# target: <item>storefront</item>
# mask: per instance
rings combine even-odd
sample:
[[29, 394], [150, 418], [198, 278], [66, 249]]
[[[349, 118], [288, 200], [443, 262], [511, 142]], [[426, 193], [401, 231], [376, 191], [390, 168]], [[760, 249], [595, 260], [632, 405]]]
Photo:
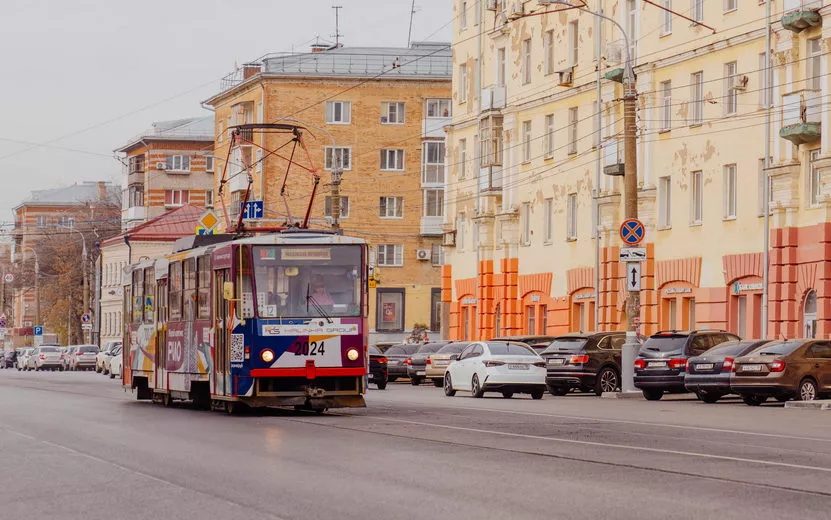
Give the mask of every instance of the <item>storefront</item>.
[[695, 313], [695, 287], [687, 281], [674, 281], [663, 285], [660, 289], [659, 322], [661, 330], [687, 330], [694, 329], [696, 324]]
[[538, 291], [534, 291], [523, 296], [522, 301], [522, 323], [523, 325], [522, 332], [526, 334], [545, 334], [548, 325], [547, 320], [549, 296]]
[[570, 296], [570, 329], [575, 332], [579, 331], [586, 332], [594, 331], [594, 318], [596, 302], [596, 294], [593, 288], [587, 287], [576, 290]]
[[761, 322], [761, 318], [763, 291], [764, 286], [761, 278], [757, 276], [748, 276], [734, 281], [728, 288], [729, 292], [728, 303], [728, 330], [743, 338], [764, 338]]
[[808, 338], [815, 338], [817, 331], [817, 322], [818, 318], [817, 309], [817, 294], [815, 290], [811, 289], [805, 294], [802, 307], [802, 324], [801, 328], [803, 337]]

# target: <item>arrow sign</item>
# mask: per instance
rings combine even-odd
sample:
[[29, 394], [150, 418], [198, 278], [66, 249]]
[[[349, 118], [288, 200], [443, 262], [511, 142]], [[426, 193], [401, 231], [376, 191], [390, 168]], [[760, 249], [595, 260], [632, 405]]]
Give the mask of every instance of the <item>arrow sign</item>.
[[251, 220], [262, 219], [264, 215], [264, 205], [263, 201], [249, 201], [243, 207], [241, 202], [240, 207], [243, 214], [243, 220]]
[[641, 290], [641, 263], [628, 263], [626, 267], [626, 276], [627, 290], [630, 292], [636, 292]]

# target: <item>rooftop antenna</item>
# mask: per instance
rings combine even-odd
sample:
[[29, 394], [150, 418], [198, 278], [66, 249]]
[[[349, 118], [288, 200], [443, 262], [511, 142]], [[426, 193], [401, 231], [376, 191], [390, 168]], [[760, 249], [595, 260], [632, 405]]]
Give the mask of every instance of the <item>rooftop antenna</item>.
[[344, 35], [339, 33], [339, 10], [343, 8], [342, 6], [336, 5], [331, 8], [335, 10], [336, 24], [335, 33], [331, 36], [335, 38], [335, 48], [340, 47], [339, 38]]
[[408, 38], [407, 47], [410, 47], [412, 31], [413, 22], [414, 16], [417, 11], [415, 4], [415, 0], [412, 0], [411, 4], [410, 15], [409, 25]]

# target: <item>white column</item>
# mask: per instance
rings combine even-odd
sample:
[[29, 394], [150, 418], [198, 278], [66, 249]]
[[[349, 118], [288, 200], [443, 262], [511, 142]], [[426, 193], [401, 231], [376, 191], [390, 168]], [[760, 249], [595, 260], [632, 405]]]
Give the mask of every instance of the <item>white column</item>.
[[[826, 96], [831, 92], [831, 78], [829, 78], [828, 56], [824, 55], [821, 58], [820, 72], [821, 76], [821, 95], [820, 100], [822, 109], [821, 118], [821, 155], [826, 156], [831, 150], [831, 112], [828, 105]], [[827, 52], [824, 48], [823, 53]]]
[[[796, 64], [790, 61], [785, 67], [786, 76], [785, 79], [785, 92], [789, 93], [793, 92], [794, 87], [793, 83], [795, 74]], [[785, 146], [785, 155], [784, 159], [789, 162], [793, 160], [793, 151], [794, 147], [788, 143]], [[778, 129], [781, 128], [781, 124], [775, 128], [778, 135]]]
[[778, 71], [774, 68], [772, 76], [771, 93], [772, 100], [771, 101], [773, 106], [772, 111], [772, 140], [771, 144], [772, 150], [772, 160], [773, 164], [781, 164], [781, 159], [782, 139], [777, 135], [781, 126], [781, 94], [779, 84], [780, 83]]

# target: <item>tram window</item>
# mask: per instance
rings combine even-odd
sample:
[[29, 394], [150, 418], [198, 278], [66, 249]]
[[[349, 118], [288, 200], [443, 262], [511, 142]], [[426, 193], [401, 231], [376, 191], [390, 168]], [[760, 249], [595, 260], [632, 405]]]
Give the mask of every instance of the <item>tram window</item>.
[[133, 304], [131, 321], [134, 323], [141, 323], [143, 315], [144, 302], [143, 295], [143, 271], [138, 269], [137, 269], [132, 272], [132, 298]]
[[211, 275], [209, 257], [203, 256], [197, 259], [197, 269], [198, 301], [197, 310], [199, 319], [210, 319], [210, 291]]
[[144, 294], [144, 323], [153, 323], [155, 306], [155, 269], [151, 267], [144, 270], [143, 290]]
[[196, 301], [196, 274], [195, 259], [191, 258], [183, 261], [183, 269], [184, 289], [183, 291], [184, 321], [193, 321], [196, 315], [195, 311]]
[[182, 266], [180, 262], [171, 262], [169, 268], [169, 317], [170, 321], [181, 321], [182, 315]]
[[167, 321], [167, 286], [166, 281], [167, 280], [163, 279], [158, 281], [157, 303], [157, 307], [158, 311], [157, 316], [157, 320], [159, 323], [163, 323]]
[[240, 308], [242, 313], [242, 318], [250, 318], [254, 316], [254, 306], [252, 294], [251, 265], [248, 246], [241, 246], [241, 252], [239, 254], [241, 258], [241, 264], [239, 267], [238, 284], [240, 288], [241, 297], [241, 305], [237, 307], [238, 317]]

